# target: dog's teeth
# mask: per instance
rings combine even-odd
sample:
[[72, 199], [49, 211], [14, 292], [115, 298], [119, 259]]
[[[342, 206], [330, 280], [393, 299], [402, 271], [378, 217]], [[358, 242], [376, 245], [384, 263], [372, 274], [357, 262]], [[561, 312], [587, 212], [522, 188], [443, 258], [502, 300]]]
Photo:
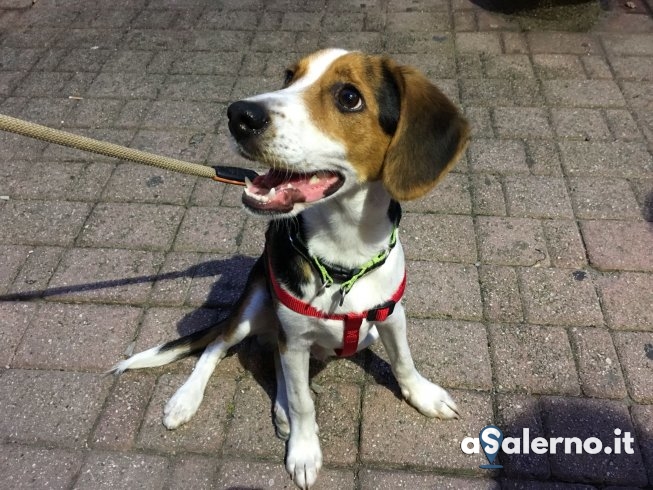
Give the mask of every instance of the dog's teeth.
[[248, 188], [252, 186], [252, 183], [250, 179], [246, 176], [245, 175], [244, 181], [246, 188]]
[[313, 175], [309, 181], [309, 184], [314, 185], [318, 183], [319, 183], [320, 179], [317, 175]]
[[291, 184], [293, 183], [288, 183], [285, 188], [288, 189], [292, 189], [295, 187]]
[[276, 195], [276, 188], [274, 187], [272, 187], [269, 192], [267, 196], [269, 199], [273, 199]]

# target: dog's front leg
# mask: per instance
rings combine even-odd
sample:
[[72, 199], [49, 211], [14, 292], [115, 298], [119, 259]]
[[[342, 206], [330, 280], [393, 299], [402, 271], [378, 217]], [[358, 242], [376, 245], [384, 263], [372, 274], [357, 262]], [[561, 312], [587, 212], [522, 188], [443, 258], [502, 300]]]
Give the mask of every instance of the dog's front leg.
[[318, 473], [322, 465], [322, 455], [317, 434], [315, 407], [310, 393], [309, 380], [309, 365], [310, 351], [307, 345], [285, 345], [280, 344], [279, 348], [281, 364], [286, 385], [289, 416], [290, 420], [290, 435], [287, 445], [286, 467], [296, 485], [303, 489], [308, 489], [315, 483]]
[[457, 408], [455, 403], [446, 391], [438, 385], [431, 382], [422, 376], [415, 367], [408, 344], [406, 330], [406, 319], [403, 307], [400, 302], [395, 308], [393, 314], [385, 321], [377, 324], [377, 329], [389, 358], [392, 370], [399, 384], [403, 395], [409, 403], [426, 416], [446, 419], [458, 418]]

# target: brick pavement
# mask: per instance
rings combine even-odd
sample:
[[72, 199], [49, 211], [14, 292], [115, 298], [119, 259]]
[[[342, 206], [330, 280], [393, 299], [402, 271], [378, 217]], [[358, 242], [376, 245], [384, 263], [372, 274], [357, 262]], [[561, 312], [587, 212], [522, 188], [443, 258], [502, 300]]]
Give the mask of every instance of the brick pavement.
[[[229, 150], [224, 110], [230, 100], [278, 87], [284, 64], [314, 49], [332, 45], [384, 53], [421, 68], [461, 105], [473, 124], [474, 139], [458, 168], [427, 198], [407, 204], [402, 236], [409, 261], [409, 290], [406, 301], [415, 360], [422, 371], [450, 390], [462, 410], [461, 421], [427, 420], [399, 399], [381, 345], [350, 359], [312, 365], [325, 463], [317, 488], [644, 488], [653, 481], [653, 1], [636, 0], [630, 10], [613, 1], [611, 12], [586, 3], [579, 33], [566, 22], [542, 22], [525, 15], [508, 17], [480, 9], [467, 0], [325, 0], [313, 1], [213, 0], [0, 0], [0, 112], [192, 161], [242, 164]], [[114, 379], [102, 373], [125, 354], [200, 328], [225, 314], [261, 246], [264, 225], [238, 211], [239, 189], [61, 148], [7, 134], [0, 134], [0, 235], [0, 474], [8, 488], [284, 488], [291, 486], [281, 463], [285, 446], [275, 437], [270, 418], [272, 384], [270, 354], [248, 341], [220, 364], [194, 421], [175, 432], [166, 431], [160, 423], [163, 403], [193, 367], [191, 360]], [[501, 473], [479, 469], [483, 456], [462, 454], [459, 443], [490, 422], [499, 425], [507, 435], [519, 436], [526, 426], [534, 436], [595, 436], [610, 444], [615, 427], [632, 433], [636, 439], [634, 455], [503, 455]]]

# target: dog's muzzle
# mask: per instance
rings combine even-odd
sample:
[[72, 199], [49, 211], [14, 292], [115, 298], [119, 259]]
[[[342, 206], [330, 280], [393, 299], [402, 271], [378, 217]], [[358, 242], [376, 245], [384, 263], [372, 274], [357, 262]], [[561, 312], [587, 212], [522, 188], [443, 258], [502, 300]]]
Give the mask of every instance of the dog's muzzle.
[[270, 121], [269, 115], [266, 109], [260, 104], [253, 102], [243, 101], [239, 101], [231, 104], [228, 108], [227, 114], [229, 121], [228, 125], [231, 133], [237, 142], [241, 143], [254, 136], [262, 134], [268, 126]]

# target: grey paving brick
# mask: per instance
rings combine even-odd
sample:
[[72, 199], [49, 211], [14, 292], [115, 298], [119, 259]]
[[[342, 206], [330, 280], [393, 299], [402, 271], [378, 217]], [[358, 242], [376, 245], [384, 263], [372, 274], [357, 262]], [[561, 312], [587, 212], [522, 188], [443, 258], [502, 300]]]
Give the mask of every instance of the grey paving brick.
[[482, 305], [478, 283], [478, 275], [475, 266], [432, 262], [409, 261], [407, 265], [408, 275], [408, 288], [405, 297], [405, 306], [409, 315], [419, 317], [442, 316], [470, 320], [480, 320], [482, 316]]
[[582, 272], [560, 269], [523, 268], [519, 269], [521, 288], [526, 320], [533, 323], [581, 326], [588, 326], [601, 325], [603, 320], [597, 296], [591, 279], [586, 273]]
[[548, 253], [544, 236], [539, 220], [520, 218], [486, 217], [480, 216], [477, 219], [477, 232], [482, 263], [501, 265], [547, 266], [549, 263]]
[[626, 389], [618, 358], [609, 332], [605, 329], [593, 328], [572, 328], [569, 333], [577, 361], [579, 378], [581, 382], [581, 388], [584, 395], [590, 397], [623, 399], [626, 395]]
[[580, 394], [578, 376], [575, 369], [573, 356], [566, 331], [562, 328], [525, 325], [491, 325], [489, 329], [490, 346], [497, 380], [497, 390], [504, 392], [524, 392], [530, 394], [564, 394], [575, 395]]
[[193, 132], [159, 131], [149, 130], [140, 130], [134, 137], [131, 146], [138, 149], [168, 156], [191, 162], [200, 163], [204, 161], [213, 142], [213, 136], [209, 133], [203, 131]]
[[419, 199], [402, 203], [402, 209], [406, 211], [412, 212], [452, 214], [468, 214], [471, 210], [471, 202], [468, 178], [465, 174], [449, 173], [430, 193]]
[[568, 175], [573, 176], [598, 176], [624, 178], [650, 177], [653, 173], [653, 160], [642, 143], [611, 142], [580, 142], [564, 141], [559, 143], [561, 152], [563, 165]]
[[609, 54], [637, 56], [637, 55], [646, 56], [653, 55], [653, 44], [651, 40], [651, 34], [625, 33], [611, 33], [602, 35], [606, 49]]
[[562, 172], [561, 163], [556, 142], [545, 140], [526, 140], [527, 156], [527, 162], [531, 173], [535, 175], [554, 176], [558, 177], [562, 176]]
[[564, 138], [582, 139], [586, 141], [611, 139], [611, 132], [601, 112], [595, 109], [584, 109], [576, 108], [572, 109], [564, 108], [554, 108], [552, 111], [552, 120], [557, 136]]
[[82, 468], [78, 479], [75, 488], [80, 489], [110, 489], [119, 487], [130, 488], [156, 489], [162, 487], [167, 479], [170, 462], [165, 458], [160, 456], [133, 452], [125, 453], [93, 452], [85, 462]]
[[457, 420], [436, 420], [425, 417], [407, 404], [386, 387], [367, 385], [363, 397], [363, 418], [361, 438], [361, 459], [363, 464], [386, 465], [391, 462], [402, 464], [409, 464], [415, 467], [429, 467], [452, 470], [463, 469], [478, 475], [489, 476], [477, 469], [478, 461], [475, 456], [463, 454], [459, 446], [464, 437], [476, 434], [478, 430], [492, 421], [489, 396], [483, 393], [454, 390], [448, 391], [456, 402], [461, 413], [461, 418]]
[[552, 106], [575, 107], [625, 107], [625, 100], [617, 84], [610, 80], [557, 80], [543, 80], [543, 88], [546, 99]]
[[223, 212], [218, 208], [208, 208], [194, 207], [187, 210], [175, 240], [174, 249], [178, 251], [187, 251], [231, 253], [236, 251], [238, 237], [241, 231], [243, 222], [241, 217], [233, 213], [227, 214]]
[[84, 447], [110, 387], [112, 380], [100, 374], [75, 373], [55, 371], [19, 370], [4, 370], [0, 378], [0, 406], [3, 416], [0, 422], [0, 432], [4, 441], [45, 445], [52, 444], [61, 447]]
[[533, 68], [528, 56], [520, 54], [501, 54], [503, 55], [488, 56], [484, 61], [485, 72], [489, 78], [534, 78]]
[[497, 132], [500, 137], [509, 138], [549, 138], [553, 135], [546, 111], [542, 108], [534, 107], [515, 108], [511, 107], [498, 107], [494, 109], [494, 116]]
[[[254, 488], [291, 486], [292, 483], [282, 463], [278, 462], [273, 463], [242, 460], [233, 460], [224, 462], [220, 469], [217, 482], [219, 488], [230, 488], [239, 487]], [[351, 471], [330, 469], [323, 468], [320, 472], [316, 484], [312, 487], [316, 490], [324, 490], [333, 488], [354, 489], [354, 475]]]
[[649, 405], [636, 405], [631, 408], [631, 414], [636, 432], [635, 436], [640, 446], [642, 453], [645, 465], [648, 470], [649, 478], [650, 483], [652, 474], [653, 450], [653, 406]]
[[601, 56], [595, 55], [588, 55], [580, 58], [586, 72], [591, 79], [612, 79], [613, 77], [612, 71], [606, 59]]
[[185, 210], [178, 206], [129, 203], [99, 203], [93, 210], [84, 227], [77, 242], [80, 246], [125, 248], [151, 250], [167, 250], [171, 245]]
[[501, 35], [503, 43], [504, 51], [507, 54], [525, 54], [529, 52], [529, 50], [526, 39], [524, 33], [518, 32], [502, 32]]
[[91, 207], [88, 203], [59, 201], [9, 201], [0, 211], [0, 229], [12, 230], [11, 234], [0, 234], [0, 243], [11, 244], [54, 245], [70, 245], [78, 234], [90, 211]]
[[2, 262], [0, 262], [0, 292], [4, 293], [9, 289], [26, 260], [31, 249], [30, 247], [18, 245], [0, 245], [0, 253], [3, 258]]
[[[634, 431], [627, 408], [623, 403], [614, 401], [557, 397], [547, 397], [542, 400], [542, 412], [548, 437], [574, 437], [584, 440], [590, 437], [598, 438], [604, 447], [614, 445], [614, 429], [621, 429], [621, 435], [628, 431], [632, 435]], [[608, 454], [603, 453], [593, 454], [564, 454], [559, 452], [555, 455], [550, 455], [551, 470], [553, 477], [569, 481], [577, 481], [640, 486], [646, 484], [646, 475], [639, 449], [635, 443], [634, 453]]]
[[430, 260], [472, 263], [477, 260], [476, 244], [472, 219], [466, 216], [446, 215], [431, 215], [410, 213], [405, 215], [402, 221], [402, 240], [407, 258], [417, 260]]
[[504, 321], [505, 322], [520, 322], [523, 318], [523, 314], [518, 282], [517, 274], [514, 268], [501, 266], [484, 265], [479, 270], [479, 276], [483, 298], [484, 316], [487, 320], [494, 322]]
[[651, 403], [653, 400], [653, 388], [650, 382], [651, 375], [653, 371], [653, 332], [614, 332], [613, 337], [624, 373], [629, 394], [636, 402], [643, 403]]
[[74, 248], [68, 250], [64, 255], [44, 294], [55, 299], [68, 299], [79, 301], [113, 302], [141, 304], [146, 301], [156, 272], [163, 261], [163, 253], [131, 250], [106, 249]]
[[476, 17], [473, 12], [467, 11], [457, 11], [453, 13], [453, 22], [454, 28], [456, 32], [473, 31], [477, 30], [476, 25], [477, 27]]
[[642, 135], [633, 116], [626, 110], [614, 109], [610, 109], [605, 111], [607, 121], [615, 138], [627, 141], [636, 141], [642, 139]]
[[[197, 306], [201, 305], [215, 307], [231, 305], [237, 300], [244, 288], [247, 276], [255, 261], [255, 257], [249, 257], [241, 255], [231, 256], [211, 254], [202, 255], [201, 262], [197, 266], [189, 292], [187, 301], [189, 305]], [[261, 233], [257, 233], [257, 237], [262, 237]], [[260, 255], [262, 248], [255, 255]]]
[[641, 214], [636, 198], [627, 180], [611, 178], [578, 177], [569, 179], [570, 192], [576, 216], [582, 219], [641, 219]]
[[653, 271], [653, 257], [650, 252], [650, 243], [652, 232], [649, 223], [642, 222], [609, 221], [603, 220], [581, 221], [581, 229], [591, 264], [600, 270], [606, 271], [617, 270], [646, 271]]
[[602, 275], [596, 279], [600, 293], [605, 316], [609, 326], [615, 329], [634, 330], [653, 330], [653, 312], [650, 306], [653, 302], [653, 278], [651, 274], [624, 272]]
[[600, 52], [600, 48], [598, 40], [590, 34], [566, 32], [538, 32], [537, 31], [527, 33], [528, 42], [533, 53], [549, 53], [572, 54], [585, 55]]
[[169, 430], [162, 424], [163, 408], [169, 399], [185, 380], [185, 376], [175, 375], [164, 375], [159, 378], [152, 398], [150, 402], [140, 429], [137, 442], [137, 446], [167, 453], [173, 453], [183, 449], [188, 451], [199, 452], [219, 451], [222, 446], [225, 435], [225, 430], [224, 426], [228, 416], [228, 407], [234, 394], [235, 384], [234, 380], [215, 378], [209, 382], [202, 404], [193, 419], [183, 427], [173, 430]]
[[83, 459], [80, 453], [65, 449], [55, 449], [35, 448], [13, 444], [0, 446], [0, 470], [4, 476], [5, 484], [12, 488], [39, 488], [66, 489], [70, 487], [81, 466]]
[[501, 53], [501, 47], [499, 35], [497, 33], [487, 32], [472, 32], [468, 33], [457, 33], [455, 37], [456, 46], [457, 50], [463, 53], [466, 52], [473, 52], [492, 53], [496, 54]]
[[564, 180], [559, 178], [540, 176], [523, 176], [517, 177], [509, 176], [504, 179], [504, 187], [506, 191], [508, 214], [512, 216], [521, 216], [537, 218], [573, 218], [573, 213]]
[[356, 462], [358, 454], [358, 445], [361, 393], [360, 387], [353, 384], [334, 384], [323, 387], [324, 391], [319, 394], [316, 404], [317, 422], [320, 429], [319, 436], [324, 460], [334, 464], [350, 465]]
[[140, 309], [126, 306], [90, 305], [80, 305], [56, 303], [43, 304], [34, 317], [20, 345], [16, 351], [12, 365], [19, 367], [34, 369], [58, 368], [64, 370], [71, 370], [105, 372], [119, 357], [133, 337], [141, 314]]
[[[92, 447], [105, 450], [116, 450], [120, 451], [132, 449], [148, 402], [153, 391], [156, 379], [154, 375], [150, 373], [129, 371], [121, 376], [109, 396], [93, 433], [92, 440]], [[116, 358], [116, 362], [120, 359]]]
[[199, 253], [171, 252], [166, 255], [165, 261], [157, 276], [157, 280], [154, 284], [150, 297], [150, 302], [158, 305], [180, 306], [184, 304], [195, 272], [194, 267], [201, 263], [201, 258]]
[[525, 106], [527, 107], [538, 106], [542, 104], [542, 99], [539, 87], [534, 80], [524, 79], [515, 80], [501, 79], [482, 79], [464, 78], [460, 80], [461, 90], [461, 100], [465, 105], [484, 106], [492, 107], [501, 106], [511, 107], [516, 106]]
[[412, 473], [407, 471], [370, 469], [365, 469], [360, 472], [361, 484], [361, 488], [367, 490], [381, 490], [387, 488], [410, 488], [418, 490], [425, 490], [434, 488], [451, 489], [470, 490], [474, 489], [481, 490], [498, 490], [499, 486], [497, 482], [487, 479], [478, 479], [450, 476], [442, 476], [419, 473]]
[[543, 220], [542, 225], [546, 239], [550, 262], [554, 267], [565, 268], [582, 268], [587, 264], [586, 251], [576, 222], [571, 220]]
[[2, 302], [0, 305], [0, 365], [4, 366], [8, 366], [14, 355], [15, 349], [18, 346], [38, 308], [36, 304], [32, 303], [16, 302]]
[[528, 173], [525, 148], [522, 142], [517, 140], [508, 140], [478, 139], [470, 143], [469, 150], [471, 167], [473, 171], [484, 172], [515, 173]]
[[473, 199], [473, 210], [478, 215], [495, 215], [504, 216], [507, 214], [504, 193], [501, 179], [494, 175], [480, 173], [471, 177], [473, 189], [472, 193]]
[[534, 54], [532, 58], [535, 70], [538, 75], [545, 79], [550, 79], [573, 78], [582, 79], [586, 78], [582, 63], [577, 55], [565, 54]]
[[204, 489], [208, 490], [214, 487], [218, 466], [213, 458], [194, 455], [186, 455], [175, 459], [173, 471], [170, 482], [170, 488], [176, 490], [182, 490], [190, 486], [195, 489], [199, 490]]

